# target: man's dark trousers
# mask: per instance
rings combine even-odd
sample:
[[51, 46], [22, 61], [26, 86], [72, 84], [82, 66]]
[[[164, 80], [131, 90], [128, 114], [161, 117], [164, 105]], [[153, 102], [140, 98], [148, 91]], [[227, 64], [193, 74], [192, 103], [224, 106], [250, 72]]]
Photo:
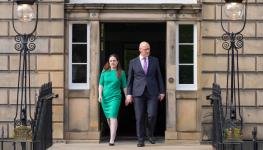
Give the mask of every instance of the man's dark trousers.
[[[136, 127], [137, 135], [139, 143], [143, 143], [145, 139], [145, 132], [146, 134], [145, 128], [146, 130], [145, 124], [147, 124], [148, 135], [149, 137], [153, 137], [153, 134], [156, 122], [157, 116], [158, 100], [158, 96], [156, 95], [149, 95], [147, 88], [145, 88], [143, 94], [144, 95], [134, 97], [134, 105], [136, 121]], [[147, 113], [146, 112], [147, 109]]]

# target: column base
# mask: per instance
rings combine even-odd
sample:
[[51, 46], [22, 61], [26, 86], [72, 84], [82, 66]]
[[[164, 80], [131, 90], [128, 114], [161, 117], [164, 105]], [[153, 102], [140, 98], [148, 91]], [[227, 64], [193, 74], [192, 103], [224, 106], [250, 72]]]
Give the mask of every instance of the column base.
[[200, 144], [200, 134], [201, 136], [200, 132], [181, 132], [169, 131], [165, 131], [165, 143], [170, 144]]
[[71, 142], [75, 141], [75, 142], [79, 141], [83, 141], [85, 144], [87, 141], [96, 142], [96, 141], [99, 142], [100, 140], [100, 132], [98, 131], [90, 131], [85, 132], [66, 132], [66, 140], [69, 141], [73, 141]]

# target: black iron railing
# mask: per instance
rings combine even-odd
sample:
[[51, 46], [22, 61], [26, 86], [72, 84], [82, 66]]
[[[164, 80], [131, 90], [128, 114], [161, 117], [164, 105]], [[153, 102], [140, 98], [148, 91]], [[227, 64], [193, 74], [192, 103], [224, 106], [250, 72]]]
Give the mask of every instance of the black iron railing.
[[213, 109], [213, 121], [212, 143], [214, 147], [218, 150], [220, 146], [220, 142], [221, 144], [223, 141], [223, 134], [224, 134], [223, 130], [224, 120], [222, 103], [221, 94], [221, 90], [219, 85], [215, 83], [213, 83], [212, 92], [212, 94], [208, 96], [207, 97], [208, 100], [211, 100], [211, 104]]
[[52, 99], [58, 96], [59, 95], [54, 95], [52, 92], [52, 84], [50, 81], [49, 83], [42, 85], [39, 93], [38, 100], [36, 105], [36, 109], [34, 117], [34, 124], [32, 128], [34, 134], [33, 135], [33, 141], [35, 141], [33, 146], [34, 150], [45, 150], [52, 145]]
[[[2, 126], [2, 130], [0, 142], [0, 150], [45, 150], [51, 146], [52, 144], [52, 99], [59, 96], [56, 93], [56, 95], [52, 93], [52, 84], [50, 81], [49, 83], [43, 84], [40, 89], [38, 99], [36, 104], [36, 108], [35, 112], [34, 117], [30, 122], [31, 126], [27, 127], [23, 126], [19, 126], [15, 131], [17, 131], [17, 137], [11, 138], [4, 137], [4, 130]], [[22, 129], [25, 129], [30, 131], [30, 133], [24, 134], [24, 130]], [[30, 138], [27, 137], [29, 136]]]
[[211, 138], [213, 146], [216, 150], [236, 150], [236, 149], [240, 150], [244, 149], [245, 150], [260, 150], [259, 143], [262, 143], [262, 141], [258, 141], [257, 138], [257, 128], [255, 127], [252, 132], [252, 140], [247, 140], [245, 141], [241, 139], [237, 138], [235, 138], [235, 132], [237, 131], [231, 131], [232, 134], [228, 134], [229, 124], [228, 120], [224, 115], [224, 114], [221, 96], [221, 90], [219, 85], [215, 83], [213, 83], [212, 92], [212, 94], [207, 96], [207, 100], [211, 100], [211, 103], [213, 111], [213, 119], [212, 136]]

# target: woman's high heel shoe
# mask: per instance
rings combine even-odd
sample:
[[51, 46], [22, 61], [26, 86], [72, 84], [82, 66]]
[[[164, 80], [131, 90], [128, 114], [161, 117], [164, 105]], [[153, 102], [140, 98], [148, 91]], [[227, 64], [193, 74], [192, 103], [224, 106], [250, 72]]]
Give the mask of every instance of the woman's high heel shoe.
[[116, 144], [112, 143], [109, 143], [109, 146], [114, 146]]

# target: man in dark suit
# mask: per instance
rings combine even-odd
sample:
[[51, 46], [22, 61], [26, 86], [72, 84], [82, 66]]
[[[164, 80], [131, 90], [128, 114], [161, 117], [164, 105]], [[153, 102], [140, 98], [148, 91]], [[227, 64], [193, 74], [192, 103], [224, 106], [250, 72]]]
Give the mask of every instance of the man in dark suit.
[[[131, 103], [134, 102], [135, 115], [136, 119], [136, 127], [138, 142], [137, 147], [144, 147], [145, 133], [145, 123], [146, 121], [149, 141], [152, 144], [156, 143], [153, 138], [153, 134], [155, 126], [157, 116], [158, 98], [161, 102], [164, 98], [165, 93], [164, 86], [162, 76], [160, 71], [159, 62], [157, 58], [150, 56], [150, 46], [148, 42], [144, 41], [140, 43], [139, 48], [140, 53], [139, 57], [132, 59], [129, 64], [128, 78], [127, 89], [128, 89], [127, 94], [127, 98], [125, 102], [126, 106]], [[147, 117], [146, 114], [146, 110], [147, 112]]]

